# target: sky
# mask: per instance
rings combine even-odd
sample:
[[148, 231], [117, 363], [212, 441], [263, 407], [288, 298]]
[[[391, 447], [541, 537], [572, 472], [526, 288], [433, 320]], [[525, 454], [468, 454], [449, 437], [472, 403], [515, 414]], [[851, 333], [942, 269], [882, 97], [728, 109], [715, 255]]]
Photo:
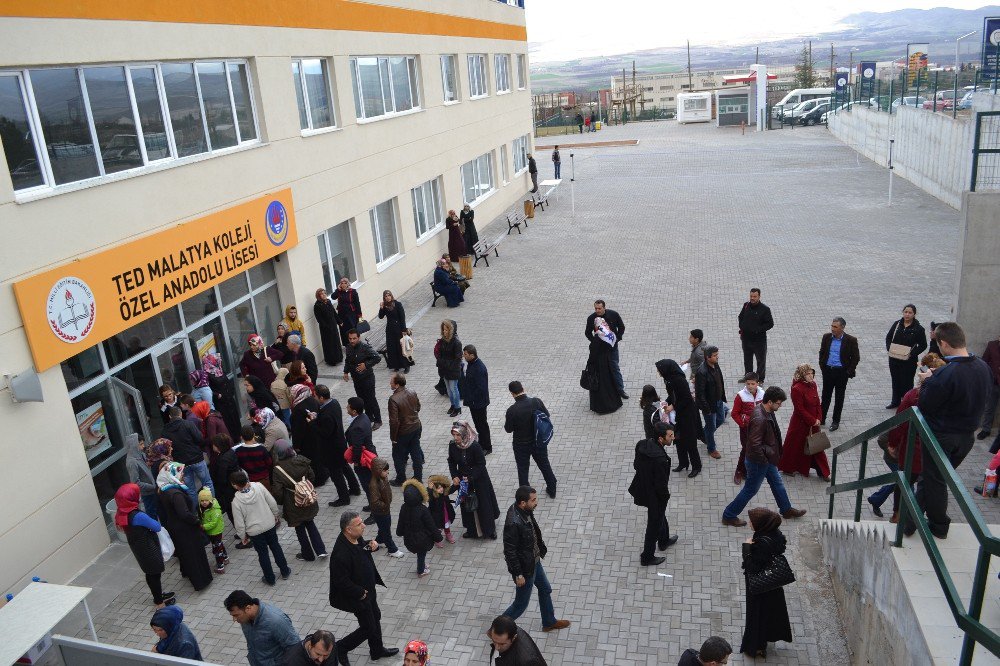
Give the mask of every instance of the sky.
[[799, 36], [810, 36], [836, 29], [844, 16], [861, 12], [885, 12], [908, 8], [923, 9], [944, 6], [960, 9], [975, 9], [988, 5], [989, 1], [939, 0], [814, 0], [773, 0], [752, 2], [729, 0], [675, 0], [671, 3], [660, 0], [526, 0], [526, 18], [532, 61], [536, 63], [568, 60], [589, 56], [611, 55], [658, 47], [681, 46], [690, 38], [692, 45], [745, 44]]

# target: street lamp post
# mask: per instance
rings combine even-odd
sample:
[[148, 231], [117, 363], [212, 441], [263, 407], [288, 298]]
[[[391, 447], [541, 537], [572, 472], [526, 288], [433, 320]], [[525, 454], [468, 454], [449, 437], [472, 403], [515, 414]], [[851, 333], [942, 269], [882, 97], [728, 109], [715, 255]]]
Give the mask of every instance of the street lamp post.
[[955, 76], [953, 98], [953, 118], [957, 117], [957, 108], [958, 100], [957, 96], [958, 88], [959, 56], [959, 44], [962, 39], [969, 37], [978, 33], [978, 30], [968, 33], [956, 39], [955, 62], [954, 72]]

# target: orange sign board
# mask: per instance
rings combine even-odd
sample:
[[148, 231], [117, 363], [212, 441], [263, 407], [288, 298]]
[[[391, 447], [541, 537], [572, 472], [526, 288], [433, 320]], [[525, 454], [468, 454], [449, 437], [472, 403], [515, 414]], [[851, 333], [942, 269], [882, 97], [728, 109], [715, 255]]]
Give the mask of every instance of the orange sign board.
[[41, 372], [258, 264], [267, 261], [298, 243], [290, 188], [270, 194], [75, 261], [15, 283], [14, 290], [36, 369]]

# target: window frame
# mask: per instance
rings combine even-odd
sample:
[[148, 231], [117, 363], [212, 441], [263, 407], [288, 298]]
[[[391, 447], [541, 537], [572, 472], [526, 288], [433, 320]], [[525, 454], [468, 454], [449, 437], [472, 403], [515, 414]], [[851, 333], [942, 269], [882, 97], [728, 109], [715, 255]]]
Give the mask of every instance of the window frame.
[[509, 185], [510, 180], [509, 172], [510, 168], [508, 164], [508, 151], [506, 143], [500, 146], [500, 152], [499, 159], [501, 163], [502, 182], [503, 186]]
[[[495, 160], [493, 156], [493, 151], [488, 151], [462, 164], [460, 168], [462, 183], [463, 202], [474, 208], [474, 207], [497, 191], [495, 179]], [[476, 180], [475, 190], [478, 192], [483, 182], [483, 175], [480, 171], [480, 162], [485, 156], [487, 159], [487, 164], [489, 168], [489, 179], [490, 189], [478, 194], [476, 198], [472, 200], [465, 199], [467, 189], [469, 189], [465, 180], [465, 167], [470, 164], [473, 164], [474, 176]]]
[[[372, 236], [375, 250], [376, 270], [379, 274], [405, 256], [400, 237], [398, 207], [397, 197], [392, 197], [373, 206], [368, 210], [372, 231]], [[395, 236], [396, 250], [394, 254], [385, 257], [382, 247], [381, 236], [379, 229], [378, 206], [388, 203], [392, 212], [393, 218], [392, 228]], [[383, 258], [378, 259], [381, 253]]]
[[[334, 95], [335, 87], [333, 83], [332, 67], [329, 58], [317, 56], [313, 57], [302, 56], [291, 58], [292, 64], [298, 63], [298, 75], [307, 122], [307, 128], [300, 128], [301, 136], [310, 136], [340, 129], [337, 122], [336, 103]], [[329, 102], [331, 121], [330, 125], [322, 127], [315, 127], [312, 117], [312, 111], [309, 101], [309, 94], [303, 62], [314, 60], [320, 62], [325, 72], [325, 84]], [[298, 104], [298, 99], [296, 95], [296, 104]]]
[[[528, 167], [527, 155], [530, 151], [528, 149], [530, 144], [529, 135], [526, 134], [515, 138], [512, 142], [512, 151], [514, 166], [514, 177], [518, 176], [527, 171]], [[523, 163], [518, 169], [518, 154], [523, 155]]]
[[517, 90], [526, 90], [528, 82], [527, 71], [527, 58], [526, 54], [516, 54], [518, 83]]
[[[460, 83], [458, 62], [456, 54], [442, 54], [440, 57], [440, 65], [442, 80], [443, 98], [443, 102], [446, 106], [461, 103]], [[454, 98], [450, 100], [447, 98], [448, 94], [448, 90], [447, 77], [445, 71], [445, 63], [446, 59], [450, 59], [452, 64], [452, 70], [454, 77], [454, 88], [451, 92]]]
[[[498, 95], [511, 93], [510, 68], [510, 58], [509, 54], [503, 53], [496, 53], [494, 56], [494, 70], [495, 88], [497, 96]], [[500, 88], [502, 81], [505, 87]]]
[[[349, 67], [352, 77], [352, 89], [355, 99], [355, 109], [358, 123], [363, 124], [383, 119], [407, 115], [423, 111], [421, 95], [420, 74], [420, 68], [417, 55], [404, 54], [380, 55], [355, 55], [349, 57]], [[380, 81], [380, 96], [383, 101], [384, 112], [370, 117], [365, 115], [364, 90], [361, 80], [360, 69], [357, 65], [357, 60], [362, 58], [374, 58], [377, 62]], [[412, 99], [411, 107], [402, 111], [395, 110], [396, 104], [394, 85], [390, 60], [394, 58], [403, 58], [408, 78], [408, 85]], [[384, 108], [387, 91], [388, 99], [392, 101], [393, 112]], [[384, 80], [383, 63], [388, 73], [388, 81]]]
[[[255, 88], [249, 60], [245, 58], [209, 58], [189, 60], [126, 61], [0, 69], [0, 76], [15, 76], [19, 81], [38, 161], [44, 184], [15, 191], [15, 202], [21, 203], [40, 198], [86, 188], [232, 153], [263, 144], [255, 95]], [[98, 175], [60, 184], [56, 183], [31, 79], [31, 71], [70, 69], [75, 71], [86, 116], [85, 121], [92, 141], [94, 158], [98, 168]], [[85, 73], [86, 68], [122, 68], [124, 76], [143, 165], [107, 174], [97, 135]], [[164, 64], [182, 64], [191, 65], [200, 111], [206, 151], [179, 157], [162, 71]], [[236, 141], [234, 146], [212, 149], [198, 70], [198, 64], [222, 64], [229, 98]], [[168, 150], [167, 157], [150, 160], [145, 142], [145, 135], [140, 118], [132, 71], [136, 69], [153, 69], [156, 87]], [[256, 138], [243, 140], [240, 129], [230, 69], [231, 64], [243, 65], [245, 69], [248, 99]]]
[[[471, 53], [467, 54], [468, 74], [470, 94], [469, 99], [474, 100], [486, 98], [489, 96], [489, 83], [486, 64], [487, 53]], [[474, 73], [473, 62], [474, 58], [477, 62], [475, 70], [475, 77], [480, 78], [478, 87], [474, 87]], [[482, 90], [478, 94], [476, 90]]]
[[[439, 176], [419, 184], [410, 190], [414, 216], [414, 226], [418, 244], [424, 242], [441, 231], [445, 227], [441, 177]], [[433, 203], [429, 218], [435, 222], [421, 232], [419, 223], [416, 197], [419, 190], [422, 199], [426, 203], [423, 188], [430, 185]], [[427, 211], [423, 213], [428, 216]]]
[[[351, 262], [354, 267], [355, 276], [351, 284], [352, 288], [358, 288], [364, 281], [361, 274], [361, 265], [358, 259], [357, 236], [355, 228], [356, 220], [353, 218], [349, 218], [324, 230], [318, 236], [325, 252], [328, 264], [332, 265], [332, 261], [333, 255], [330, 240], [330, 232], [345, 224], [350, 248], [350, 252]], [[335, 281], [332, 285], [325, 285], [329, 294], [333, 294], [338, 285]], [[331, 275], [331, 281], [335, 280], [335, 275]]]

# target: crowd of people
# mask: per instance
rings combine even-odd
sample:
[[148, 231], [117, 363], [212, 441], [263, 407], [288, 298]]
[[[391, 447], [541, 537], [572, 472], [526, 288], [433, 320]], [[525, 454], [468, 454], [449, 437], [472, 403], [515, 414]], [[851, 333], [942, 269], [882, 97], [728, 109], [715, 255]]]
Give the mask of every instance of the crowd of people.
[[[550, 498], [557, 497], [557, 478], [548, 452], [554, 428], [544, 402], [515, 380], [507, 384], [512, 401], [504, 416], [504, 431], [510, 433], [519, 487], [498, 494], [486, 459], [494, 450], [487, 413], [490, 402], [488, 370], [475, 345], [462, 344], [455, 319], [441, 320], [434, 355], [450, 426], [446, 473], [425, 474], [420, 396], [406, 383], [413, 360], [413, 341], [403, 304], [384, 291], [378, 316], [385, 321], [386, 347], [380, 355], [361, 335], [368, 330], [356, 289], [343, 277], [332, 299], [319, 288], [314, 308], [325, 365], [342, 367], [343, 382], [352, 381], [354, 393], [343, 406], [319, 380], [319, 360], [305, 342], [305, 328], [290, 305], [271, 345], [254, 333], [240, 363], [249, 414], [244, 422], [226, 413], [233, 396], [218, 381], [219, 359], [207, 357], [190, 394], [180, 396], [172, 386], [160, 387], [162, 436], [148, 445], [134, 437], [127, 443], [131, 482], [118, 489], [115, 524], [125, 535], [151, 591], [156, 652], [202, 659], [196, 637], [184, 623], [177, 592], [161, 590], [165, 556], [177, 555], [181, 574], [196, 591], [207, 587], [232, 564], [222, 536], [227, 516], [237, 539], [235, 549], [255, 549], [265, 586], [273, 586], [293, 573], [277, 535], [282, 522], [295, 529], [299, 548], [292, 561], [330, 560], [329, 604], [356, 617], [358, 629], [338, 639], [321, 628], [302, 638], [284, 611], [237, 589], [223, 603], [245, 634], [250, 664], [349, 664], [349, 654], [366, 641], [373, 660], [400, 653], [383, 637], [377, 587], [386, 585], [371, 554], [384, 548], [394, 558], [415, 555], [414, 578], [431, 576], [430, 554], [456, 541], [455, 524], [460, 515], [464, 540], [502, 540], [504, 560], [512, 581], [514, 599], [486, 632], [500, 664], [545, 664], [530, 634], [516, 624], [537, 588], [544, 633], [570, 626], [556, 615], [552, 587], [542, 563], [548, 551], [536, 513], [538, 493], [529, 481], [534, 460]], [[839, 428], [846, 389], [861, 362], [858, 340], [845, 332], [847, 321], [837, 316], [819, 344], [822, 399], [811, 364], [798, 365], [791, 381], [792, 416], [784, 437], [775, 414], [790, 397], [781, 386], [765, 386], [767, 335], [775, 320], [755, 288], [737, 316], [745, 367], [730, 409], [719, 348], [706, 342], [700, 328], [689, 332], [690, 353], [682, 363], [665, 357], [652, 364], [664, 383], [663, 400], [653, 384], [644, 385], [639, 402], [644, 438], [636, 444], [629, 494], [648, 514], [638, 563], [656, 567], [680, 537], [671, 533], [668, 516], [670, 473], [686, 472], [689, 479], [702, 473], [701, 443], [709, 459], [722, 459], [714, 433], [732, 417], [739, 431], [740, 450], [733, 467], [733, 481], [742, 488], [721, 514], [722, 524], [744, 528], [743, 512], [767, 480], [779, 511], [755, 507], [747, 513], [754, 534], [743, 543], [743, 568], [747, 584], [746, 622], [740, 652], [764, 657], [769, 642], [793, 640], [782, 586], [795, 579], [784, 557], [786, 542], [779, 526], [806, 513], [794, 507], [781, 477], [796, 474], [830, 480], [825, 452], [810, 450], [812, 439], [830, 419], [829, 431]], [[1000, 345], [993, 341], [989, 365], [967, 352], [961, 327], [949, 321], [935, 326], [936, 353], [917, 358], [929, 346], [911, 304], [885, 337], [893, 389], [889, 407], [901, 411], [918, 404], [953, 466], [959, 466], [976, 439], [989, 437], [1000, 378]], [[623, 317], [598, 299], [584, 327], [590, 351], [581, 379], [594, 413], [611, 414], [629, 400], [618, 354], [626, 331]], [[918, 500], [936, 537], [948, 535], [947, 492], [941, 472], [916, 450], [913, 465]], [[316, 488], [332, 481], [340, 529], [329, 552], [315, 521], [321, 508]], [[384, 358], [389, 368], [389, 451], [378, 452], [372, 434], [384, 425], [374, 369]], [[684, 652], [679, 663], [725, 663], [732, 649], [724, 639], [711, 636], [700, 649]], [[898, 470], [906, 454], [905, 424], [886, 437], [886, 463]], [[449, 254], [457, 251], [474, 222], [465, 211], [449, 225]], [[403, 664], [427, 664], [430, 643], [417, 640], [405, 644]], [[894, 487], [886, 487], [868, 499], [877, 516]], [[785, 581], [770, 587], [760, 580], [773, 581], [779, 568]], [[368, 525], [378, 527], [374, 539], [363, 536]], [[503, 514], [499, 497], [513, 500]], [[903, 526], [908, 535], [915, 530], [912, 519]], [[350, 505], [363, 494], [360, 512]]]

